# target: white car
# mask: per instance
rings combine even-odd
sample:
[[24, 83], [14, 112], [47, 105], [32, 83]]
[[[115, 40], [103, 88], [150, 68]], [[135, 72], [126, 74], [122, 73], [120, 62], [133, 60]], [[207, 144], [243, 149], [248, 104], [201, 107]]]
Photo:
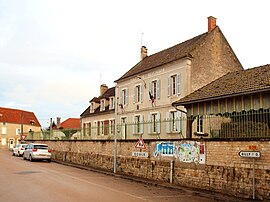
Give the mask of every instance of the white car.
[[24, 152], [25, 148], [27, 145], [28, 144], [17, 144], [15, 148], [14, 147], [12, 153], [13, 151], [13, 156], [22, 156]]
[[47, 144], [35, 143], [30, 143], [30, 145], [29, 143], [25, 149], [23, 156], [23, 159], [27, 159], [31, 161], [38, 160], [48, 160], [46, 161], [51, 162], [51, 148], [50, 150]]

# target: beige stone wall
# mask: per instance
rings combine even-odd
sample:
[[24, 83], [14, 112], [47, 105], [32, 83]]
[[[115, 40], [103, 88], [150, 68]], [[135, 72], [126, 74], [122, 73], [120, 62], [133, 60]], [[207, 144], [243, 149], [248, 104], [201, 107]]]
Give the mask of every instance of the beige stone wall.
[[193, 58], [192, 62], [191, 75], [191, 80], [192, 86], [191, 90], [192, 92], [209, 83], [224, 75], [229, 72], [243, 69], [237, 57], [233, 54], [232, 49], [224, 36], [221, 32], [219, 28], [217, 28], [212, 31], [212, 33], [207, 35], [207, 36], [212, 43], [206, 43], [200, 44], [200, 48], [195, 49], [192, 53]]
[[[234, 195], [239, 197], [252, 198], [252, 176], [253, 162], [251, 158], [244, 158], [239, 156], [239, 151], [244, 151], [256, 148], [261, 153], [261, 157], [255, 160], [256, 197], [257, 198], [270, 200], [270, 141], [206, 141], [200, 140], [205, 146], [205, 163], [200, 164], [192, 163], [184, 163], [174, 156], [154, 156], [156, 144], [162, 142], [150, 141], [145, 141], [146, 149], [141, 151], [149, 153], [149, 158], [137, 157], [133, 157], [131, 152], [138, 152], [141, 150], [135, 147], [137, 141], [128, 140], [130, 141], [117, 141], [117, 172], [121, 174], [132, 175], [150, 179], [168, 182], [170, 181], [170, 169], [171, 161], [174, 161], [173, 183], [177, 185], [192, 187]], [[44, 141], [50, 146], [53, 151], [53, 158], [62, 161], [70, 162], [96, 168], [102, 169], [113, 172], [114, 146], [114, 141], [94, 141]]]

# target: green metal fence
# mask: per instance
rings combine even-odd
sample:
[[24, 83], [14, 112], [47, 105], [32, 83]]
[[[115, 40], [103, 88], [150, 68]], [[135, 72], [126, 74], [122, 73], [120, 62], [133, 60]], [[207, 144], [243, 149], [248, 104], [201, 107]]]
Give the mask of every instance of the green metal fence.
[[152, 122], [135, 122], [120, 124], [115, 127], [115, 125], [111, 125], [101, 124], [98, 126], [73, 129], [50, 130], [44, 130], [40, 132], [33, 132], [28, 134], [26, 140], [77, 140], [100, 139], [110, 140], [114, 138], [115, 131], [117, 139], [137, 139], [142, 136], [145, 139], [170, 139], [175, 138], [180, 139], [191, 138], [187, 134], [187, 128], [191, 128], [191, 137], [203, 136], [209, 138], [227, 138], [231, 139], [244, 138], [270, 138], [270, 115], [269, 110], [260, 110], [256, 111], [243, 112], [235, 113], [231, 113], [212, 115], [206, 115], [187, 118], [156, 120]]

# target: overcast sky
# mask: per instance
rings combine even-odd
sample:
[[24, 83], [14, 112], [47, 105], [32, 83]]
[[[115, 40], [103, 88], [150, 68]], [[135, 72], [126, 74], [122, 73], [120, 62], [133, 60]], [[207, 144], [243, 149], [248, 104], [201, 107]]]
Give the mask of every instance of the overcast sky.
[[270, 63], [269, 50], [270, 41], [269, 10], [270, 0], [219, 0], [190, 0], [186, 1], [176, 0], [99, 0], [95, 1], [87, 0], [0, 0], [0, 106], [25, 110], [34, 112], [43, 127], [48, 127], [50, 118], [61, 117], [61, 122], [70, 117], [79, 118], [81, 113], [88, 107], [89, 101], [95, 96], [99, 96], [99, 86], [104, 83], [111, 87], [115, 86], [114, 82], [139, 61], [141, 44], [148, 48], [148, 56], [201, 34], [207, 31], [207, 16], [213, 16], [217, 18], [217, 24], [221, 29], [245, 69]]

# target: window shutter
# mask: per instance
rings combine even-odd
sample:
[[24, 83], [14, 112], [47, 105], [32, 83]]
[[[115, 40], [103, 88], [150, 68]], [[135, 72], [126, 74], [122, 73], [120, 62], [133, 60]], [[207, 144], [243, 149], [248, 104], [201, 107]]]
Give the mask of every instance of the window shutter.
[[157, 99], [160, 99], [160, 80], [157, 80], [157, 93], [156, 91], [157, 95]]
[[149, 82], [149, 91], [152, 95], [153, 93], [152, 86], [152, 82]]
[[143, 89], [141, 84], [140, 86], [140, 102], [144, 101], [143, 100]]
[[142, 134], [144, 131], [144, 120], [143, 115], [140, 115], [140, 133]]
[[106, 120], [104, 122], [104, 135], [108, 135], [109, 129], [109, 122], [110, 121]]
[[124, 104], [128, 105], [129, 100], [127, 99], [129, 98], [128, 89], [126, 89], [126, 103]]
[[166, 132], [169, 133], [171, 132], [170, 125], [171, 120], [170, 119], [170, 112], [166, 112]]
[[100, 135], [100, 122], [98, 120], [97, 125], [97, 135]]
[[181, 112], [177, 111], [176, 116], [176, 127], [178, 132], [182, 131], [182, 123]]
[[151, 119], [151, 115], [149, 112], [148, 117], [148, 134], [151, 134], [151, 126], [152, 124]]
[[117, 104], [125, 104], [121, 101], [123, 101], [123, 91], [121, 89], [120, 94], [119, 103]]
[[132, 134], [135, 134], [136, 123], [135, 122], [136, 118], [135, 120], [135, 116], [134, 114], [133, 119], [132, 130]]
[[160, 125], [161, 122], [160, 117], [160, 113], [157, 113], [157, 133], [160, 134], [161, 128], [161, 123]]
[[177, 94], [180, 95], [181, 93], [181, 75], [179, 74], [177, 74]]
[[168, 94], [168, 98], [170, 95], [171, 87], [171, 83], [170, 76], [168, 78], [168, 88], [167, 90]]
[[136, 86], [134, 86], [133, 93], [133, 103], [136, 103], [136, 94], [137, 94], [136, 90]]

